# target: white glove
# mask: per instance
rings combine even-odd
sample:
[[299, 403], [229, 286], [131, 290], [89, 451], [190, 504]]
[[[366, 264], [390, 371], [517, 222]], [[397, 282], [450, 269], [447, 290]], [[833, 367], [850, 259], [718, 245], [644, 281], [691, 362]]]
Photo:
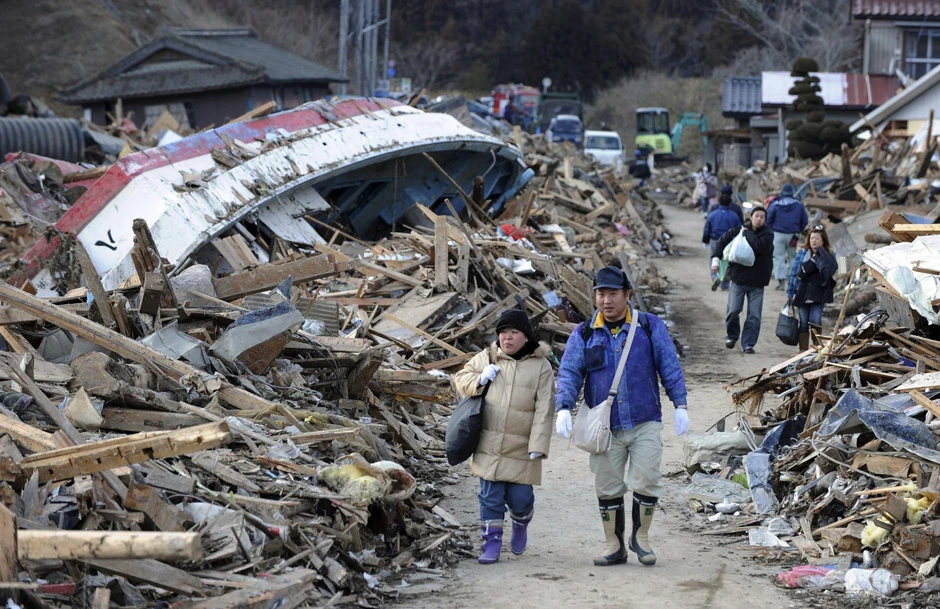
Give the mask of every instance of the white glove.
[[530, 460], [540, 459], [538, 458], [544, 457], [544, 454], [540, 452], [529, 452]]
[[687, 408], [676, 408], [674, 415], [674, 426], [676, 434], [680, 436], [684, 434], [688, 431], [690, 423]]
[[558, 411], [555, 427], [557, 434], [566, 439], [570, 438], [570, 436], [572, 429], [572, 422], [570, 409], [565, 408]]
[[480, 385], [484, 385], [494, 380], [497, 374], [500, 370], [499, 366], [492, 364], [488, 364], [483, 370], [479, 382]]
[[709, 248], [709, 244], [705, 243], [702, 243], [702, 247], [704, 250], [708, 250]]

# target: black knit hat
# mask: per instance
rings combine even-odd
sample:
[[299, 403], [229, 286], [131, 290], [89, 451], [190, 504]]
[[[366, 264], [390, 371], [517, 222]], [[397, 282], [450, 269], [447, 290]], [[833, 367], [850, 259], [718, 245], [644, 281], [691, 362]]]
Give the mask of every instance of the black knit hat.
[[515, 329], [521, 332], [531, 341], [534, 337], [534, 331], [527, 315], [524, 311], [517, 309], [511, 309], [503, 312], [500, 316], [497, 323], [496, 328], [497, 333], [504, 329], [509, 328]]

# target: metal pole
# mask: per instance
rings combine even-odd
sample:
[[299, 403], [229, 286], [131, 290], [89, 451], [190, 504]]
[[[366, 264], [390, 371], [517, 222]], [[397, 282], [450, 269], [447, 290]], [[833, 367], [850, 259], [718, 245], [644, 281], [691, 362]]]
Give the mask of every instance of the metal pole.
[[356, 58], [356, 72], [357, 80], [356, 95], [362, 95], [364, 87], [364, 72], [363, 68], [364, 64], [363, 49], [363, 35], [364, 11], [364, 4], [365, 0], [357, 0], [356, 13], [356, 28], [355, 32], [356, 38], [355, 44]]
[[378, 67], [377, 63], [378, 55], [378, 46], [379, 28], [376, 24], [380, 21], [380, 0], [371, 0], [372, 9], [371, 10], [371, 19], [370, 24], [373, 28], [370, 34], [370, 67], [369, 71], [370, 77], [370, 87], [368, 93], [369, 96], [373, 96], [376, 88]]
[[386, 21], [385, 27], [384, 56], [380, 74], [381, 79], [387, 79], [388, 75], [387, 71], [389, 62], [391, 13], [391, 8], [392, 0], [386, 0], [386, 13], [385, 17]]
[[[339, 43], [339, 72], [344, 78], [348, 78], [347, 61], [348, 39], [349, 13], [349, 0], [341, 0]], [[340, 95], [346, 95], [346, 82], [337, 84], [337, 93]]]

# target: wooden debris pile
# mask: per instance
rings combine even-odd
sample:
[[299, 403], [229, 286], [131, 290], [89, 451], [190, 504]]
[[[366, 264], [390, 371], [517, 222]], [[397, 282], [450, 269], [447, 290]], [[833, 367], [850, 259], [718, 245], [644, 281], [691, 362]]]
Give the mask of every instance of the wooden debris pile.
[[69, 606], [135, 605], [184, 599], [188, 607], [272, 606], [353, 602], [373, 606], [398, 596], [440, 590], [442, 569], [473, 552], [467, 528], [439, 506], [441, 486], [458, 480], [444, 460], [443, 434], [454, 400], [449, 375], [492, 339], [499, 314], [509, 307], [525, 308], [558, 356], [575, 324], [592, 313], [591, 278], [598, 267], [621, 264], [637, 286], [658, 292], [666, 287], [646, 258], [669, 253], [671, 243], [656, 202], [634, 192], [630, 184], [570, 150], [545, 150], [532, 138], [527, 161], [537, 174], [527, 191], [498, 211], [472, 191], [460, 194], [469, 216], [466, 222], [418, 206], [418, 220], [371, 244], [313, 216], [307, 220], [326, 240], [313, 255], [277, 238], [266, 244], [266, 262], [254, 255], [260, 234], [240, 224], [216, 240], [217, 262], [177, 269], [168, 264], [144, 221], [134, 220], [134, 277], [119, 289], [106, 291], [81, 243], [65, 239], [60, 257], [63, 297], [37, 298], [30, 282], [0, 283], [0, 335], [8, 348], [0, 356], [0, 536], [0, 577], [24, 603]]
[[861, 257], [868, 280], [875, 283], [878, 301], [871, 313], [845, 315], [855, 282], [844, 293], [836, 331], [814, 336], [812, 348], [731, 386], [740, 424], [735, 428], [693, 439], [688, 449], [688, 467], [698, 471], [689, 490], [690, 502], [700, 511], [715, 512], [708, 520], [722, 523], [705, 534], [748, 535], [750, 545], [774, 548], [766, 551], [844, 572], [854, 563], [890, 571], [904, 590], [932, 591], [940, 582], [935, 567], [940, 558], [940, 368], [937, 305], [932, 294], [934, 257], [931, 238], [940, 231], [900, 222], [887, 211], [880, 225], [901, 243], [865, 252]]

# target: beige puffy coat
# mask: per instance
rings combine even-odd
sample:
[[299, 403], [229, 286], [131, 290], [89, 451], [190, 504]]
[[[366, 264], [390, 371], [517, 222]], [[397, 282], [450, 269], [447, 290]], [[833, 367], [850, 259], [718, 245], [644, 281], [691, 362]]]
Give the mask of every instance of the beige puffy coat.
[[492, 354], [496, 354], [494, 363], [501, 367], [485, 398], [482, 435], [472, 461], [472, 474], [487, 480], [535, 485], [541, 484], [541, 459], [530, 460], [529, 452], [537, 452], [548, 456], [555, 408], [554, 372], [546, 357], [550, 350], [542, 343], [533, 353], [518, 360], [506, 355], [495, 344], [470, 360], [454, 379], [458, 393], [467, 396], [481, 395], [483, 388], [479, 383], [483, 369], [491, 363]]

